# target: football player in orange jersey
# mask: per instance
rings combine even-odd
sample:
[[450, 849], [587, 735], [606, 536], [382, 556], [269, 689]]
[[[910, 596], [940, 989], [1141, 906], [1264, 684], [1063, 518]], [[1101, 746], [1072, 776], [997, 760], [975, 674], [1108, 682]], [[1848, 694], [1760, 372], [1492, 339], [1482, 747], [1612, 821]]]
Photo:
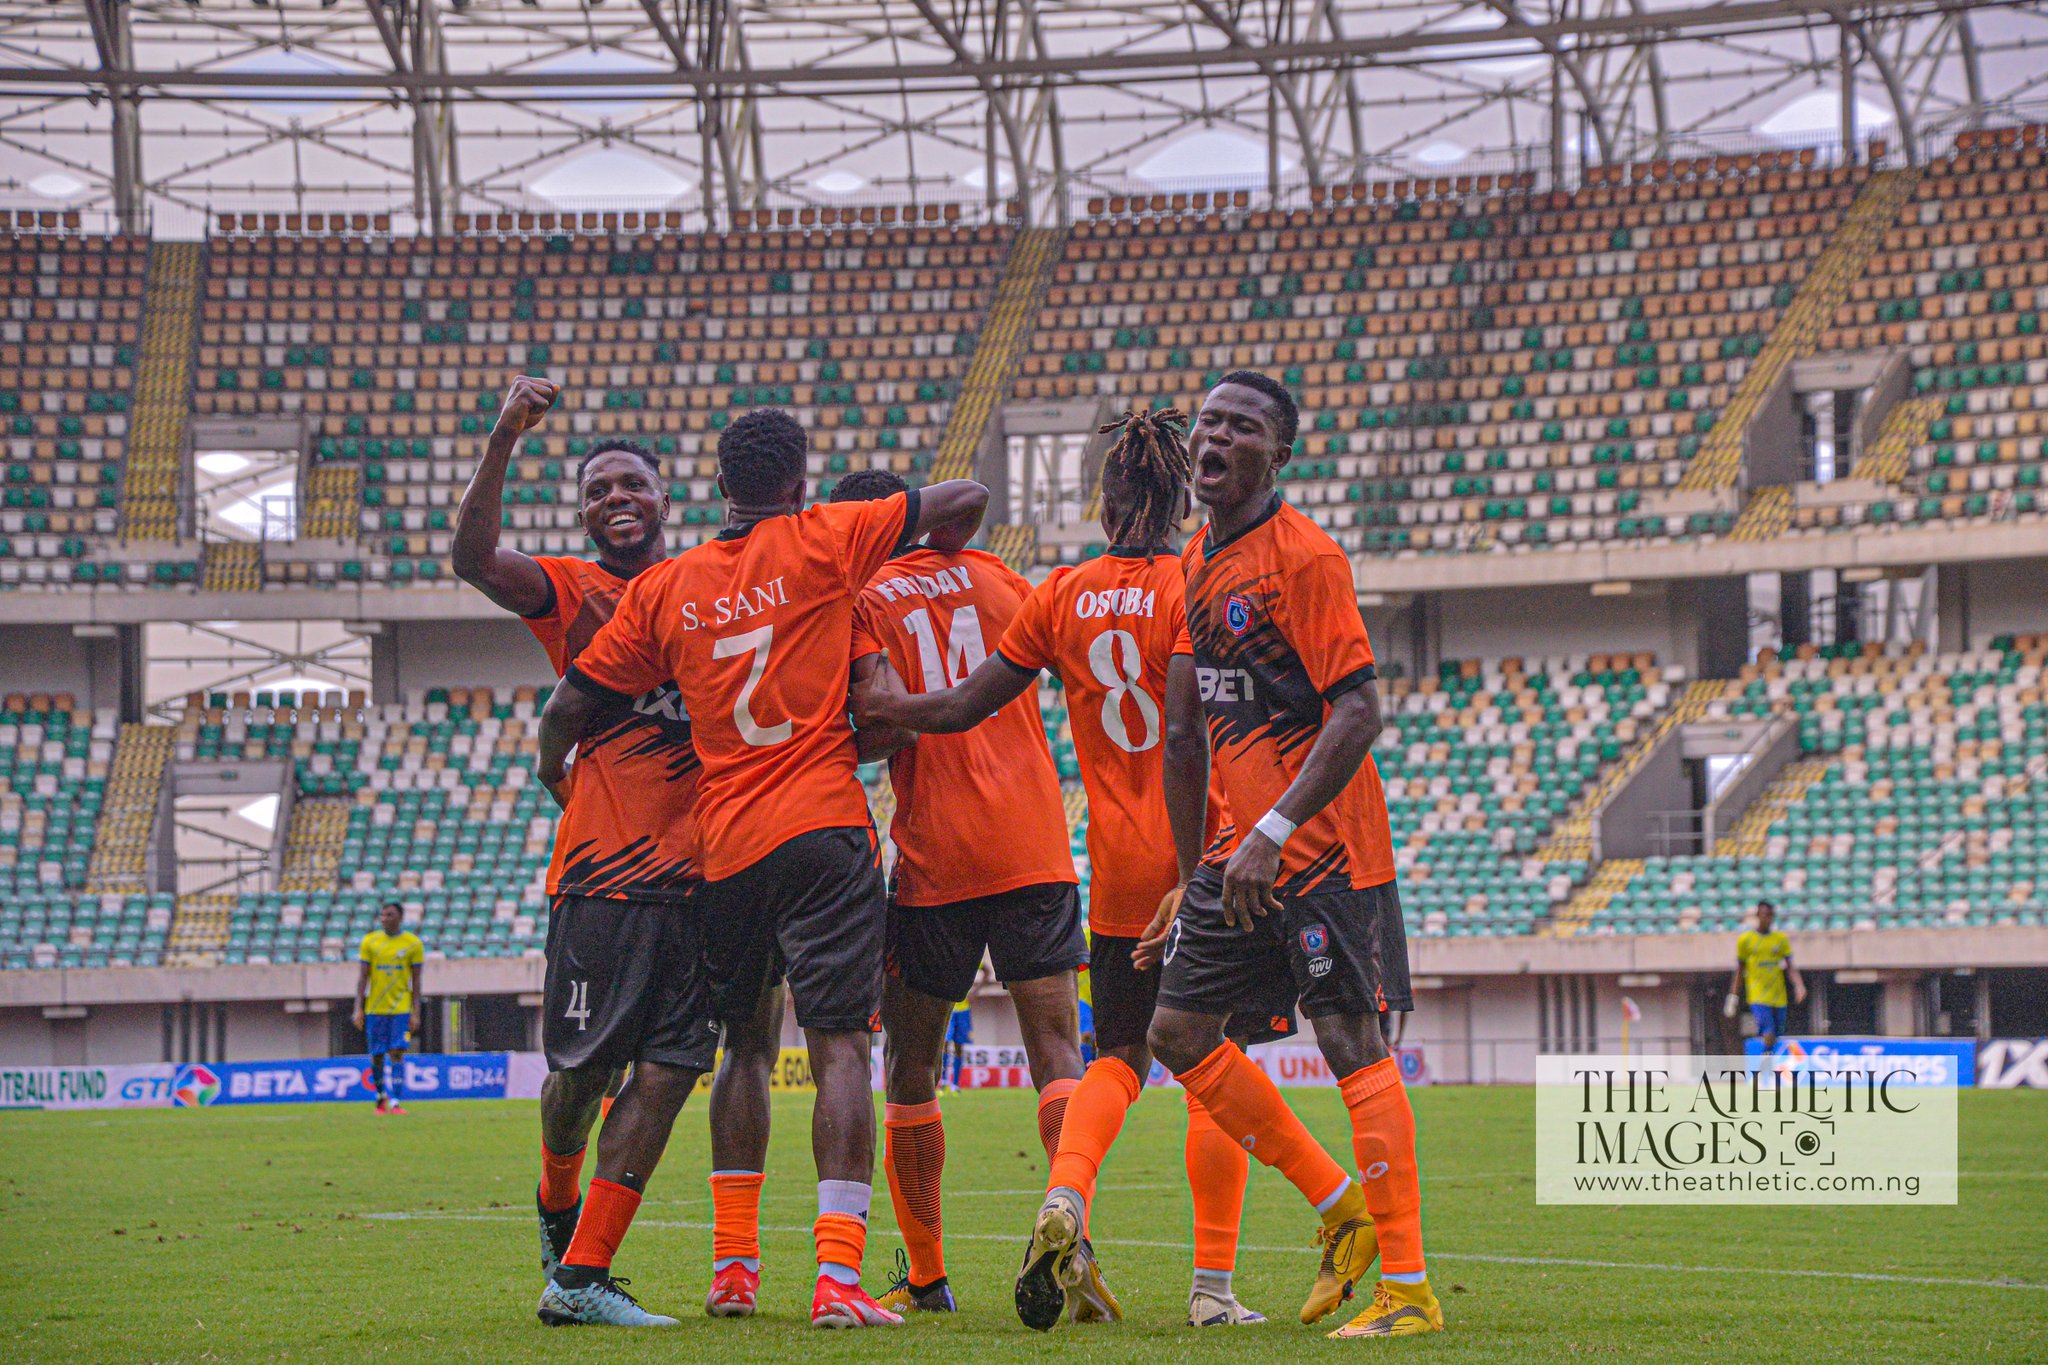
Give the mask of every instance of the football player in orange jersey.
[[[719, 1043], [696, 966], [698, 915], [690, 902], [700, 881], [695, 813], [698, 761], [673, 683], [666, 684], [612, 711], [581, 746], [557, 831], [546, 889], [552, 900], [542, 1038], [551, 1068], [542, 1090], [542, 1177], [537, 1195], [544, 1276], [551, 1278], [571, 1247], [582, 1206], [580, 1175], [589, 1132], [618, 1069], [636, 1064], [599, 1141], [598, 1179], [645, 1178], [657, 1163], [676, 1114]], [[598, 557], [528, 556], [500, 545], [504, 480], [518, 438], [539, 424], [560, 394], [556, 383], [522, 375], [513, 382], [456, 518], [452, 565], [459, 576], [526, 623], [560, 675], [610, 617], [629, 581], [667, 557], [663, 531], [669, 503], [655, 456], [632, 440], [600, 439], [577, 470], [583, 525]], [[780, 995], [770, 993], [764, 1015], [730, 1039], [711, 1102], [713, 1133], [758, 1132], [765, 1152], [765, 1125], [747, 1118], [764, 1111], [780, 1026]], [[571, 1319], [636, 1318], [622, 1290], [584, 1285]]]
[[[1015, 1005], [1038, 1107], [1039, 1134], [1049, 1160], [1056, 1149], [1068, 1099], [1081, 1077], [1075, 971], [1088, 961], [1063, 799], [1037, 704], [1035, 671], [1022, 689], [968, 733], [904, 742], [889, 763], [896, 802], [890, 833], [897, 851], [890, 896], [888, 972], [884, 995], [886, 1122], [885, 1167], [908, 1261], [901, 1280], [880, 1302], [895, 1311], [955, 1311], [943, 1256], [941, 1195], [946, 1140], [935, 1087], [953, 1003], [968, 995], [985, 953]], [[920, 691], [942, 690], [979, 666], [1028, 598], [1031, 586], [1000, 559], [981, 550], [919, 547], [888, 561], [867, 586], [856, 607], [853, 650], [855, 683], [882, 662]], [[906, 483], [891, 471], [868, 469], [839, 480], [832, 502], [870, 501], [902, 493]], [[1122, 1315], [1115, 1300], [1092, 1274], [1074, 1300], [1077, 1313], [1091, 1320]], [[971, 830], [1003, 830], [1000, 840], [974, 840]]]
[[[1379, 1011], [1410, 1008], [1408, 972], [1385, 795], [1369, 749], [1381, 729], [1373, 651], [1360, 613], [1350, 560], [1329, 535], [1275, 490], [1275, 470], [1290, 457], [1300, 418], [1291, 393], [1268, 375], [1241, 370], [1225, 376], [1206, 398], [1191, 436], [1195, 494], [1211, 515], [1183, 552], [1189, 629], [1214, 758], [1230, 819], [1185, 885], [1163, 945], [1159, 999], [1149, 1035], [1153, 1050], [1227, 1131], [1292, 1182], [1321, 1214], [1325, 1256], [1300, 1318], [1311, 1323], [1337, 1309], [1381, 1261], [1371, 1304], [1333, 1336], [1390, 1336], [1442, 1331], [1444, 1316], [1425, 1276], [1414, 1119], [1398, 1067], [1380, 1030]], [[1341, 1091], [1351, 1122], [1355, 1178], [1318, 1146], [1265, 1073], [1224, 1039], [1226, 1019], [1272, 979], [1290, 980]], [[1188, 781], [1169, 771], [1170, 791]]]
[[[808, 434], [788, 412], [764, 409], [746, 413], [718, 436], [719, 486], [729, 505], [720, 536], [649, 570], [630, 585], [612, 619], [570, 667], [543, 715], [537, 771], [552, 784], [572, 743], [595, 728], [606, 705], [672, 678], [680, 691], [702, 767], [699, 788], [705, 957], [715, 1016], [730, 1025], [753, 1017], [762, 994], [785, 975], [817, 1085], [813, 1109], [813, 1152], [819, 1173], [813, 1325], [864, 1328], [902, 1322], [859, 1287], [872, 1189], [874, 1118], [869, 1082], [871, 1028], [881, 1005], [887, 920], [879, 844], [857, 774], [857, 743], [847, 713], [855, 599], [884, 563], [924, 537], [939, 548], [960, 549], [980, 525], [988, 490], [968, 480], [947, 481], [872, 502], [806, 507]], [[606, 1200], [628, 1221], [639, 1196], [607, 1189]]]
[[[1069, 1101], [1047, 1188], [1073, 1200], [1084, 1223], [1096, 1190], [1098, 1171], [1152, 1065], [1146, 1041], [1160, 973], [1139, 967], [1133, 958], [1162, 901], [1196, 868], [1204, 842], [1208, 749], [1185, 624], [1183, 575], [1173, 537], [1188, 506], [1182, 413], [1134, 410], [1104, 430], [1121, 432], [1102, 466], [1102, 524], [1111, 547], [1105, 555], [1078, 566], [1056, 568], [1036, 589], [986, 661], [954, 689], [907, 693], [892, 674], [856, 698], [859, 719], [937, 735], [967, 730], [1034, 689], [1040, 669], [1050, 669], [1063, 683], [1089, 812], [1091, 990], [1098, 1055]], [[1263, 1322], [1236, 1301], [1231, 1284], [1248, 1158], [1196, 1104], [1190, 1103], [1186, 1164], [1194, 1195], [1195, 1259], [1188, 1320], [1197, 1326]], [[1058, 1247], [1036, 1246], [1018, 1279], [1017, 1308], [1026, 1323], [1044, 1330], [1058, 1322], [1069, 1282], [1087, 1286], [1069, 1250], [1077, 1238], [1062, 1238]], [[1233, 1036], [1245, 1041], [1274, 1026], [1291, 1029], [1291, 998], [1280, 998], [1271, 1013], [1243, 1012], [1233, 1022]], [[1195, 798], [1170, 812], [1161, 794], [1168, 767], [1184, 775], [1173, 789]]]

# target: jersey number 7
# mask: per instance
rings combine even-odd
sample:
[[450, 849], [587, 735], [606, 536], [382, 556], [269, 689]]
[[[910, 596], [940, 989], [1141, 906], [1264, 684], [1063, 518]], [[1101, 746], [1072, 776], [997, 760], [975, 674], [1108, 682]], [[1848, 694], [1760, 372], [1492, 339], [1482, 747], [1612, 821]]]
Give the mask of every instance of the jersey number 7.
[[772, 644], [773, 624], [768, 624], [755, 630], [713, 640], [713, 659], [726, 659], [750, 652], [753, 656], [750, 670], [734, 704], [732, 713], [735, 725], [743, 741], [751, 746], [766, 747], [788, 741], [793, 733], [793, 724], [788, 718], [776, 725], [764, 726], [756, 720], [750, 709], [752, 698], [764, 676]]

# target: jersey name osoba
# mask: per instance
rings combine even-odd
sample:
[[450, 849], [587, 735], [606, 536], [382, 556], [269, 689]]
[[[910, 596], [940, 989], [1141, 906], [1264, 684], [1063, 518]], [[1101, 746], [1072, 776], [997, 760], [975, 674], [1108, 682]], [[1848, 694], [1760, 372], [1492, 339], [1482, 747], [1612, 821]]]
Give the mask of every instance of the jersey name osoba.
[[1074, 603], [1075, 614], [1078, 619], [1087, 620], [1115, 615], [1153, 617], [1155, 612], [1157, 590], [1135, 587], [1121, 587], [1095, 591], [1084, 591], [1076, 595]]

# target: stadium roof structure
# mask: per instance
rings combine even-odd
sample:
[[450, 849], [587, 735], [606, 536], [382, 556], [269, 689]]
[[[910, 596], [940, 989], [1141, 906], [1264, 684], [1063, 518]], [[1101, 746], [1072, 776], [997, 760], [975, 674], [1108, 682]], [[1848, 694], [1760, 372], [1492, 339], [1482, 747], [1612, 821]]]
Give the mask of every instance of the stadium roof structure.
[[22, 207], [65, 207], [171, 233], [215, 210], [374, 211], [431, 231], [458, 212], [612, 207], [682, 209], [693, 223], [725, 221], [735, 209], [854, 203], [939, 203], [1054, 222], [1093, 194], [1192, 187], [1276, 188], [1398, 174], [1454, 175], [1514, 162], [1562, 182], [1584, 164], [1790, 144], [1857, 145], [1876, 135], [1913, 157], [1961, 127], [2017, 119], [2048, 93], [2048, 4], [2009, 0], [851, 0], [0, 0], [0, 196]]

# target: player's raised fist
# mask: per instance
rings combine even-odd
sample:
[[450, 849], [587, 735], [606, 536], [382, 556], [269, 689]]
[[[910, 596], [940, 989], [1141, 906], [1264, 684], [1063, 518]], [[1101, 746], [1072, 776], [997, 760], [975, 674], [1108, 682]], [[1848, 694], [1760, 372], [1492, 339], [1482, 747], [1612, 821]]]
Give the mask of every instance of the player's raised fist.
[[514, 436], [521, 434], [539, 424], [559, 394], [560, 385], [545, 378], [521, 375], [515, 379], [500, 410], [497, 422], [498, 428]]

